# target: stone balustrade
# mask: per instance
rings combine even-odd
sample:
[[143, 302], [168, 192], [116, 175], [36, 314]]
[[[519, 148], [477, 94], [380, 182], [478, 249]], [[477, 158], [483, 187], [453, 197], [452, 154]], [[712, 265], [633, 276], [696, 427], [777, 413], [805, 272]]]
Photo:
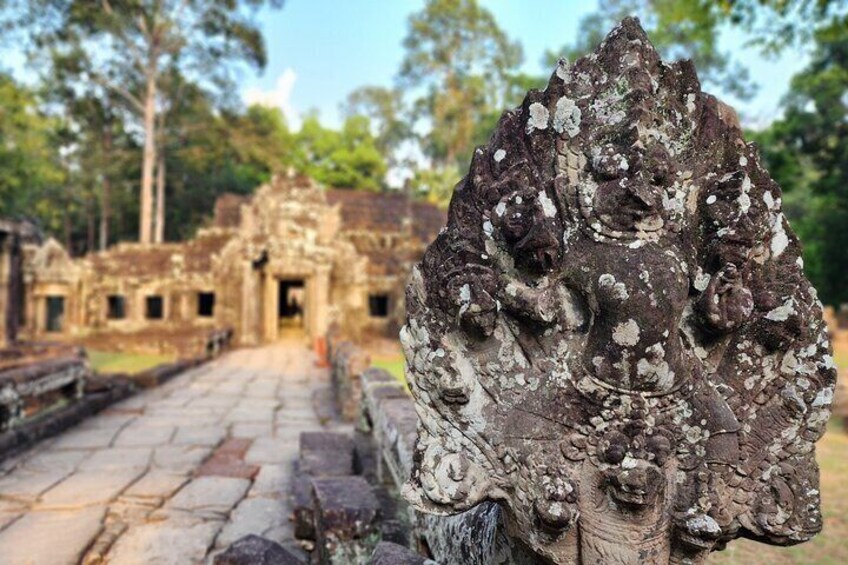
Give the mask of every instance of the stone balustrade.
[[18, 426], [26, 420], [65, 402], [74, 401], [82, 396], [86, 379], [90, 371], [84, 358], [80, 356], [69, 356], [56, 359], [50, 359], [32, 364], [0, 371], [0, 432], [8, 431]]

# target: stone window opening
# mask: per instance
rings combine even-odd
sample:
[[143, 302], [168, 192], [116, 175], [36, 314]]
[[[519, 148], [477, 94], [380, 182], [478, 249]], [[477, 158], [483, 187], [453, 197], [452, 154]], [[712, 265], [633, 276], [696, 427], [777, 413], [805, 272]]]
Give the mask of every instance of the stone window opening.
[[65, 301], [65, 296], [47, 296], [45, 314], [46, 314], [45, 327], [46, 331], [52, 333], [62, 333], [64, 325]]
[[164, 318], [164, 303], [162, 295], [152, 295], [146, 297], [145, 306], [145, 317], [150, 320], [160, 320]]
[[371, 317], [380, 318], [387, 318], [389, 315], [389, 298], [388, 294], [373, 294], [369, 296], [369, 313]]
[[122, 295], [109, 295], [107, 298], [107, 318], [111, 320], [120, 320], [126, 318], [126, 298]]
[[198, 292], [197, 297], [197, 317], [213, 317], [215, 307], [216, 297], [214, 292]]

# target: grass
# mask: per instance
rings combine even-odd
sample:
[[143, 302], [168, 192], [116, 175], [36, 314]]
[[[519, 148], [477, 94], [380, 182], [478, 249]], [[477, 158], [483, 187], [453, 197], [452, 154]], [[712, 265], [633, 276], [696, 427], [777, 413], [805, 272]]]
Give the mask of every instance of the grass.
[[401, 354], [396, 356], [376, 356], [372, 358], [371, 365], [378, 368], [385, 370], [393, 376], [399, 381], [406, 384], [406, 381], [404, 373], [404, 358]]
[[115, 373], [123, 373], [134, 374], [139, 373], [160, 364], [175, 360], [170, 356], [146, 354], [140, 354], [121, 352], [111, 352], [96, 350], [88, 350], [87, 352], [93, 369], [97, 372], [102, 374]]

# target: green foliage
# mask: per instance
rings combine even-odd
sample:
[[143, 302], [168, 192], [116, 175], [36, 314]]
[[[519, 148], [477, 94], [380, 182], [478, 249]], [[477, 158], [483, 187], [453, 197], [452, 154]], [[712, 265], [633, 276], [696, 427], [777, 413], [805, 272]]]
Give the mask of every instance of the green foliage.
[[340, 131], [331, 130], [321, 125], [317, 116], [313, 114], [305, 119], [300, 130], [295, 137], [295, 146], [292, 163], [296, 169], [330, 186], [342, 188], [354, 188], [375, 191], [382, 189], [387, 168], [386, 160], [377, 145], [377, 141], [371, 131], [369, 118], [362, 116], [351, 116], [346, 119]]
[[565, 46], [557, 52], [548, 52], [544, 61], [551, 67], [561, 55], [572, 60], [591, 52], [620, 20], [627, 16], [637, 16], [657, 49], [665, 59], [692, 59], [701, 79], [706, 84], [718, 86], [743, 98], [751, 95], [753, 87], [749, 80], [747, 70], [732, 61], [732, 57], [719, 49], [720, 24], [727, 13], [719, 3], [707, 0], [600, 0], [598, 10], [584, 18], [580, 23], [578, 39], [573, 44]]
[[760, 47], [765, 54], [774, 54], [786, 48], [813, 43], [817, 31], [832, 27], [842, 20], [844, 25], [846, 13], [846, 6], [843, 0], [719, 0], [715, 5], [720, 19], [747, 31], [753, 35], [752, 44]]
[[397, 355], [395, 356], [391, 356], [375, 357], [372, 361], [371, 366], [385, 370], [398, 381], [408, 386], [405, 375], [405, 358], [401, 355]]
[[755, 135], [771, 174], [783, 186], [786, 212], [804, 244], [805, 270], [817, 288], [823, 302], [835, 304], [848, 302], [848, 221], [848, 93], [848, 26], [839, 21], [815, 32], [815, 46], [810, 64], [792, 79], [790, 92], [785, 101], [785, 116], [771, 125], [767, 130]]
[[67, 174], [60, 164], [58, 149], [61, 137], [61, 124], [55, 119], [48, 117], [40, 110], [39, 101], [33, 93], [17, 84], [7, 75], [0, 74], [0, 172], [0, 215], [23, 215], [38, 216], [47, 220], [50, 225], [57, 228], [61, 225], [61, 216], [55, 208], [57, 198], [61, 198], [63, 185]]
[[408, 33], [403, 43], [406, 53], [399, 72], [399, 81], [404, 90], [413, 95], [413, 117], [424, 121], [430, 126], [423, 138], [422, 149], [437, 167], [464, 167], [470, 159], [477, 125], [494, 111], [504, 109], [510, 76], [522, 61], [522, 51], [519, 44], [511, 41], [497, 23], [493, 15], [474, 0], [429, 0], [422, 11], [410, 16]]
[[411, 126], [408, 120], [408, 110], [403, 99], [403, 92], [398, 89], [393, 89], [371, 86], [365, 86], [357, 89], [349, 94], [342, 110], [346, 117], [361, 116], [367, 117], [376, 130], [375, 145], [393, 164], [393, 152], [400, 144], [414, 136]]
[[413, 195], [444, 208], [448, 205], [452, 196], [454, 187], [458, 184], [461, 178], [458, 168], [454, 167], [428, 169], [424, 168], [416, 170], [409, 182], [409, 187]]

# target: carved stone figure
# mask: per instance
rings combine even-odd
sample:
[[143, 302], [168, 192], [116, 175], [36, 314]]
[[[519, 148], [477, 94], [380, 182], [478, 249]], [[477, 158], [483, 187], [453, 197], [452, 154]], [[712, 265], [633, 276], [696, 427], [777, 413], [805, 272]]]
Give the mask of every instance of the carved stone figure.
[[814, 444], [826, 430], [836, 373], [819, 300], [803, 274], [800, 247], [781, 210], [781, 190], [761, 166], [756, 147], [746, 143], [732, 111], [702, 90], [691, 62], [663, 63], [636, 19], [626, 19], [591, 54], [570, 65], [562, 60], [544, 91], [530, 91], [521, 107], [504, 113], [488, 145], [476, 151], [468, 175], [454, 190], [448, 224], [426, 253], [407, 290], [408, 322], [402, 332], [411, 390], [421, 419], [414, 468], [404, 495], [425, 513], [456, 514], [489, 499], [506, 509], [507, 530], [543, 560], [558, 563], [697, 563], [741, 535], [779, 546], [807, 541], [823, 527]]

